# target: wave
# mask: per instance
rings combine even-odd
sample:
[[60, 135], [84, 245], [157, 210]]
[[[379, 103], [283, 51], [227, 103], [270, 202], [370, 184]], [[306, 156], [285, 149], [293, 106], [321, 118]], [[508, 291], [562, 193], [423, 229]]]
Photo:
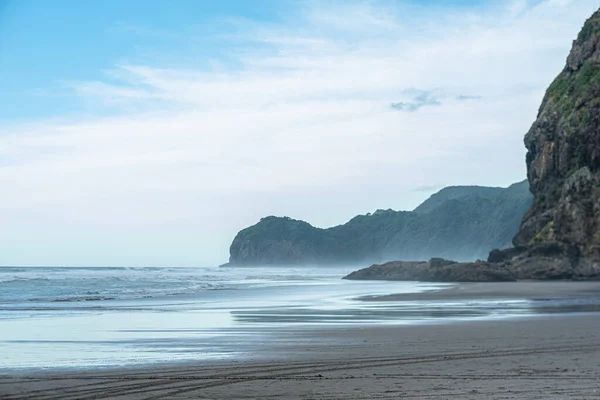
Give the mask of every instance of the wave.
[[259, 274], [257, 275], [250, 275], [243, 278], [246, 280], [256, 280], [279, 281], [298, 281], [315, 280], [319, 280], [323, 278], [319, 276], [311, 276], [296, 274], [292, 275], [278, 274], [274, 274], [270, 275], [266, 274]]
[[0, 302], [48, 302], [103, 301], [118, 299], [134, 299], [196, 293], [207, 290], [221, 289], [228, 284], [226, 277], [208, 274], [202, 269], [181, 269], [150, 267], [137, 268], [103, 267], [66, 268], [58, 267], [36, 267], [32, 268], [0, 268]]
[[23, 282], [28, 281], [26, 282], [44, 281], [48, 281], [51, 279], [47, 278], [43, 278], [39, 277], [31, 278], [17, 276], [7, 277], [9, 276], [5, 277], [0, 276], [0, 285], [9, 283], [14, 282]]
[[58, 298], [50, 301], [53, 302], [71, 302], [92, 301], [96, 301], [113, 300], [117, 299], [116, 297], [100, 296], [88, 296], [84, 297], [78, 297], [62, 298]]
[[303, 282], [326, 280], [332, 271], [303, 270], [296, 268], [269, 268], [239, 269], [176, 267], [36, 267], [28, 268], [0, 267], [0, 303], [9, 304], [40, 302], [66, 302], [128, 300], [169, 296], [195, 295], [205, 291], [222, 290], [238, 290], [293, 285]]

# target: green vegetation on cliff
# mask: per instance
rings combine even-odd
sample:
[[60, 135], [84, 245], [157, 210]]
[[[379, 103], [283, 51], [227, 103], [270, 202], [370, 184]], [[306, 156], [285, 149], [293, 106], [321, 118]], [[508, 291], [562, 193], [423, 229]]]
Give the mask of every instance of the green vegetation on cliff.
[[258, 223], [239, 232], [230, 248], [230, 264], [235, 265], [316, 264], [377, 262], [398, 259], [409, 259], [416, 260], [442, 257], [460, 260], [472, 260], [486, 257], [490, 249], [508, 246], [531, 202], [527, 182], [522, 182], [506, 188], [494, 188], [473, 186], [445, 188], [432, 196], [412, 212], [387, 210], [378, 210], [371, 214], [356, 216], [345, 224], [326, 229], [316, 228], [305, 222], [285, 217], [265, 217]]
[[531, 210], [526, 214], [522, 226], [514, 240], [514, 244], [524, 246], [556, 241], [574, 245], [585, 255], [600, 254], [600, 244], [597, 239], [600, 235], [600, 147], [600, 9], [588, 19], [574, 42], [564, 68], [548, 88], [537, 116], [525, 138], [525, 144], [528, 150], [526, 159], [529, 180], [534, 198]]

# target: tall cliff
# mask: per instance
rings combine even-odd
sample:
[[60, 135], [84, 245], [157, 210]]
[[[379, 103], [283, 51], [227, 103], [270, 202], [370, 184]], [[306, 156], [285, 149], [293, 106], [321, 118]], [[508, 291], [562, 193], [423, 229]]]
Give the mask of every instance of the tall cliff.
[[528, 177], [534, 198], [532, 206], [525, 216], [522, 226], [513, 241], [515, 245], [526, 246], [542, 243], [557, 242], [575, 246], [582, 255], [598, 257], [600, 247], [600, 129], [600, 9], [588, 19], [574, 42], [564, 68], [546, 91], [536, 119], [525, 137], [525, 144], [528, 151], [526, 158]]
[[460, 260], [471, 260], [486, 258], [490, 249], [509, 246], [512, 238], [520, 225], [522, 217], [531, 204], [531, 195], [526, 181], [504, 188], [494, 188], [471, 186], [446, 188], [432, 196], [412, 212], [387, 210], [379, 210], [371, 214], [357, 216], [345, 224], [326, 229], [316, 228], [305, 222], [283, 217], [266, 217], [256, 224], [239, 232], [230, 247], [230, 265], [314, 264], [351, 263], [367, 263], [401, 259], [415, 260], [444, 257]]

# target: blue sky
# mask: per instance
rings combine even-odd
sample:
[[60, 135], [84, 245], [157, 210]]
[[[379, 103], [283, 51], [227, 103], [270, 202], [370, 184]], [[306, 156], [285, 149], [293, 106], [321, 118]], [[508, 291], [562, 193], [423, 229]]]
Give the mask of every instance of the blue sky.
[[[246, 18], [255, 21], [273, 21], [279, 18], [279, 1], [205, 1], [179, 0], [171, 2], [131, 0], [123, 1], [82, 2], [71, 0], [48, 1], [34, 0], [1, 0], [0, 5], [0, 84], [2, 88], [0, 118], [6, 119], [62, 115], [79, 111], [84, 113], [87, 109], [75, 99], [65, 95], [66, 87], [72, 81], [99, 79], [103, 71], [112, 67], [120, 60], [143, 62], [160, 61], [169, 65], [189, 64], [220, 55], [218, 36], [226, 34], [219, 22], [231, 18]], [[171, 59], [162, 52], [175, 44], [177, 48]], [[51, 92], [54, 96], [44, 96], [44, 92]]]
[[462, 184], [505, 186], [525, 177], [523, 137], [534, 118], [545, 89], [561, 69], [571, 44], [584, 21], [599, 5], [597, 0], [418, 1], [105, 1], [101, 2], [0, 0], [0, 184], [3, 188], [0, 242], [1, 265], [213, 265], [227, 261], [228, 246], [237, 231], [267, 215], [285, 215], [325, 227], [341, 223], [358, 214], [381, 208], [411, 209], [439, 187]]
[[[46, 1], [38, 0], [0, 0], [0, 86], [4, 89], [0, 95], [0, 119], [9, 120], [93, 112], [100, 111], [68, 95], [69, 84], [75, 81], [93, 80], [101, 78], [104, 71], [113, 67], [116, 62], [138, 62], [159, 63], [164, 66], [178, 67], [211, 68], [206, 64], [209, 59], [228, 61], [226, 47], [234, 45], [257, 46], [244, 38], [239, 25], [245, 22], [256, 24], [276, 24], [294, 20], [294, 14], [311, 2], [276, 0], [245, 0], [207, 1], [181, 0], [170, 2], [151, 0], [84, 2], [69, 0]], [[416, 3], [417, 8], [434, 7], [441, 11], [446, 8], [454, 10], [467, 9], [471, 11], [490, 7], [494, 3], [471, 0], [444, 1], [426, 0]], [[386, 1], [385, 6], [411, 3]], [[321, 3], [339, 6], [342, 2], [329, 1]]]

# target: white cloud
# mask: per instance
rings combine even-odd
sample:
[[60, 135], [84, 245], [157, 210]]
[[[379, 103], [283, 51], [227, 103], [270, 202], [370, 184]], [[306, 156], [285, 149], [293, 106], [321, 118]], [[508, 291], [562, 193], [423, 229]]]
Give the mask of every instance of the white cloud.
[[[246, 20], [237, 33], [253, 40], [252, 46], [229, 48], [226, 55], [237, 58], [237, 68], [218, 64], [212, 69], [175, 69], [159, 65], [117, 64], [104, 81], [69, 83], [81, 100], [122, 110], [117, 116], [38, 122], [26, 126], [0, 126], [0, 184], [4, 189], [0, 216], [9, 228], [0, 241], [9, 263], [134, 264], [210, 264], [226, 260], [228, 244], [237, 230], [266, 214], [285, 214], [321, 225], [340, 223], [354, 215], [378, 208], [413, 208], [423, 197], [418, 188], [441, 183], [504, 185], [525, 178], [523, 137], [534, 117], [545, 88], [562, 67], [573, 37], [597, 5], [595, 1], [535, 3], [516, 1], [476, 13], [449, 9], [429, 9], [368, 2], [324, 8], [321, 3], [311, 3], [292, 19], [278, 25], [258, 25]], [[423, 107], [411, 113], [398, 113], [389, 104], [412, 100], [402, 95], [435, 91], [436, 107]], [[15, 242], [27, 237], [41, 249], [39, 256], [12, 253]], [[93, 246], [102, 231], [113, 239], [105, 246]], [[77, 252], [70, 245], [83, 237], [89, 237]], [[459, 101], [466, 94], [481, 97], [474, 101]]]

